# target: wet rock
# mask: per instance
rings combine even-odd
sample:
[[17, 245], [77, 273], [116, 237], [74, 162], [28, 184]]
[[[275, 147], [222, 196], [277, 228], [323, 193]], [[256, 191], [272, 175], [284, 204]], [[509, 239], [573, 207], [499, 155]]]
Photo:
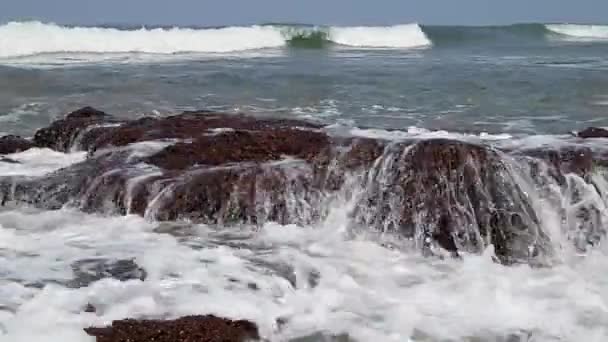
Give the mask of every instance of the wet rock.
[[328, 147], [329, 139], [324, 133], [293, 129], [284, 129], [278, 130], [272, 129], [261, 131], [235, 131], [223, 133], [216, 135], [198, 137], [192, 142], [175, 144], [168, 147], [162, 151], [144, 160], [144, 161], [168, 170], [183, 169], [197, 165], [209, 165], [214, 166], [231, 163], [244, 162], [253, 162], [257, 163], [282, 159], [286, 156], [307, 160], [311, 160], [323, 150]]
[[[34, 143], [37, 147], [48, 148], [63, 152], [68, 152], [76, 140], [79, 139], [79, 135], [88, 129], [96, 125], [120, 122], [118, 120], [103, 112], [90, 107], [83, 108], [68, 114], [65, 118], [54, 122], [48, 127], [38, 130], [35, 134], [34, 139]], [[99, 135], [98, 131], [92, 134]]]
[[575, 146], [566, 146], [559, 149], [537, 149], [521, 151], [522, 154], [543, 160], [554, 169], [551, 170], [552, 174], [558, 181], [563, 182], [563, 175], [569, 173], [574, 173], [583, 176], [588, 175], [593, 169], [596, 159], [591, 149], [587, 147]]
[[93, 259], [88, 259], [75, 262], [72, 266], [74, 275], [74, 279], [68, 283], [68, 287], [77, 288], [85, 287], [96, 281], [106, 278], [113, 278], [122, 281], [137, 279], [144, 281], [147, 275], [145, 270], [137, 265], [133, 260], [115, 260]]
[[[103, 112], [86, 108], [69, 115], [37, 133], [37, 143], [61, 150], [80, 148], [90, 151], [86, 160], [39, 178], [22, 179], [0, 179], [0, 200], [28, 203], [50, 209], [58, 209], [66, 205], [77, 207], [87, 212], [100, 212], [124, 215], [128, 213], [162, 221], [180, 220], [216, 224], [263, 224], [270, 221], [286, 224], [311, 224], [324, 219], [336, 198], [353, 201], [355, 208], [351, 214], [354, 224], [394, 233], [415, 241], [426, 253], [436, 255], [444, 249], [456, 256], [463, 252], [479, 253], [492, 243], [500, 260], [505, 263], [524, 262], [550, 252], [548, 238], [542, 231], [530, 199], [512, 172], [512, 159], [519, 159], [534, 172], [541, 173], [541, 166], [562, 186], [566, 186], [566, 174], [574, 173], [586, 180], [601, 159], [596, 151], [584, 147], [552, 148], [523, 151], [498, 151], [488, 146], [447, 139], [415, 140], [391, 142], [376, 139], [328, 136], [320, 126], [301, 121], [263, 118], [207, 112], [190, 112], [164, 118], [145, 118], [121, 123]], [[590, 208], [589, 215], [571, 215], [588, 226], [597, 226], [596, 209]], [[144, 153], [138, 150], [144, 141], [157, 147]], [[596, 243], [602, 231], [596, 230], [587, 240]], [[505, 158], [505, 153], [510, 154], [516, 158]]]
[[129, 122], [97, 139], [93, 147], [94, 150], [109, 146], [124, 146], [136, 142], [166, 139], [174, 139], [183, 140], [206, 136], [211, 136], [236, 130], [243, 131], [265, 131], [287, 129], [290, 133], [296, 128], [312, 130], [321, 127], [304, 121], [281, 119], [265, 119], [242, 115], [223, 114], [203, 111], [187, 112], [179, 115], [162, 118], [144, 118]]
[[174, 320], [137, 320], [131, 319], [114, 321], [111, 326], [102, 328], [86, 328], [85, 332], [89, 335], [95, 337], [97, 342], [147, 342], [151, 341], [162, 342], [242, 342], [260, 339], [256, 324], [242, 320], [234, 321], [209, 315], [207, 316], [192, 316], [184, 317]]
[[0, 157], [0, 162], [12, 164], [20, 164], [20, 162], [16, 160], [9, 158], [4, 157]]
[[156, 198], [158, 205], [154, 208], [155, 218], [163, 221], [167, 220], [184, 219], [197, 222], [229, 224], [236, 223], [262, 224], [271, 221], [283, 224], [291, 223], [304, 224], [315, 222], [321, 215], [321, 202], [323, 198], [323, 191], [313, 187], [312, 175], [305, 165], [303, 170], [279, 166], [257, 166], [253, 165], [204, 169], [172, 181], [170, 191], [163, 192]]
[[12, 135], [0, 137], [0, 155], [6, 154], [10, 154], [24, 151], [29, 149], [33, 147], [33, 143], [29, 140], [21, 137]]
[[608, 129], [595, 127], [590, 127], [582, 131], [577, 134], [578, 137], [586, 139], [589, 138], [608, 138]]
[[89, 303], [87, 303], [83, 310], [84, 312], [89, 313], [95, 313], [97, 312], [97, 308], [93, 305]]
[[499, 154], [487, 147], [459, 141], [440, 139], [434, 139], [411, 143], [394, 144], [370, 177], [375, 180], [367, 185], [367, 197], [358, 209], [357, 219], [361, 222], [375, 226], [384, 231], [397, 231], [406, 237], [418, 240], [419, 244], [430, 251], [437, 245], [453, 253], [462, 252], [479, 253], [490, 244], [494, 245], [496, 254], [503, 263], [527, 262], [544, 248], [547, 238], [540, 229], [538, 220], [527, 196], [519, 187]]

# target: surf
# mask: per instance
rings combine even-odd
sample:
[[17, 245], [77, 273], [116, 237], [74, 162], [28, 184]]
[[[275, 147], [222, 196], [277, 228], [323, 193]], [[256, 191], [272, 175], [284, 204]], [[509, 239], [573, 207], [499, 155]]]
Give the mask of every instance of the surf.
[[268, 25], [236, 26], [216, 28], [186, 28], [178, 27], [126, 29], [107, 27], [71, 27], [39, 22], [11, 22], [0, 26], [0, 58], [5, 58], [58, 53], [137, 53], [160, 54], [195, 53], [222, 53], [274, 48], [280, 48], [292, 45], [317, 45], [336, 44], [361, 48], [410, 48], [426, 46], [431, 44], [418, 24], [410, 24], [382, 27], [313, 27], [282, 25]]
[[570, 24], [553, 24], [549, 25], [546, 25], [546, 27], [549, 31], [565, 36], [572, 38], [591, 39], [597, 39], [608, 40], [608, 25], [592, 25]]

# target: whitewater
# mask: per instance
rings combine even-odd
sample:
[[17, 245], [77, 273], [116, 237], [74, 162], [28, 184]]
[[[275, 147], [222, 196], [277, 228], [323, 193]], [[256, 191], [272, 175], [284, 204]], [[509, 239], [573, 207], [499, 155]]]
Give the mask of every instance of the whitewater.
[[[93, 342], [82, 329], [126, 318], [173, 318], [191, 314], [212, 314], [255, 322], [269, 342], [604, 342], [608, 339], [608, 249], [605, 242], [608, 217], [608, 139], [577, 139], [574, 134], [590, 126], [608, 127], [608, 36], [605, 25], [533, 24], [492, 27], [448, 27], [419, 24], [344, 27], [271, 24], [223, 28], [70, 26], [37, 22], [0, 23], [0, 136], [14, 134], [29, 137], [77, 108], [89, 105], [128, 121], [201, 109], [312, 121], [333, 135], [395, 142], [446, 139], [482, 145], [496, 151], [508, 169], [509, 180], [521, 188], [555, 251], [542, 264], [506, 266], [496, 262], [497, 251], [490, 245], [478, 254], [424, 256], [413, 241], [366, 224], [352, 225], [354, 201], [367, 193], [356, 173], [324, 209], [325, 216], [314, 223], [281, 225], [275, 222], [231, 226], [180, 221], [158, 222], [152, 209], [147, 217], [100, 211], [92, 213], [68, 206], [52, 210], [9, 201], [0, 206], [0, 342]], [[40, 177], [51, 177], [91, 157], [84, 151], [61, 152], [35, 147], [27, 151], [0, 156], [0, 180], [15, 179], [15, 187], [1, 188], [14, 196], [18, 182], [34, 182]], [[517, 155], [517, 151], [566, 151], [592, 151], [604, 159], [585, 176], [569, 172], [559, 182], [548, 174], [551, 154], [536, 169], [529, 154]], [[177, 141], [153, 141], [129, 146], [138, 156], [149, 155]], [[370, 180], [391, 180], [390, 153], [375, 166]], [[146, 178], [159, 170], [140, 164], [129, 171]], [[297, 172], [307, 169], [289, 159], [280, 161]], [[307, 208], [295, 194], [289, 204], [296, 208]], [[89, 303], [97, 312], [86, 312]], [[535, 173], [538, 185], [529, 178]]]
[[[84, 52], [89, 53], [116, 53], [125, 52], [159, 54], [168, 54], [194, 52], [217, 53], [281, 47], [286, 46], [292, 38], [313, 33], [317, 29], [304, 27], [295, 30], [289, 27], [271, 26], [230, 27], [211, 29], [173, 28], [163, 28], [123, 30], [114, 28], [86, 27], [68, 27], [37, 22], [11, 22], [0, 27], [0, 57], [24, 56], [45, 53]], [[330, 27], [322, 30], [330, 41], [347, 46], [366, 47], [405, 48], [423, 47], [431, 44], [417, 24], [408, 24], [388, 27]]]
[[563, 24], [552, 24], [546, 26], [548, 30], [568, 37], [575, 38], [600, 39], [608, 39], [608, 25], [597, 25]]
[[[177, 317], [192, 314], [208, 313], [255, 321], [268, 341], [405, 341], [418, 342], [461, 341], [524, 341], [547, 342], [578, 341], [600, 342], [608, 339], [608, 284], [605, 280], [608, 264], [606, 247], [592, 249], [583, 255], [571, 248], [565, 231], [558, 229], [559, 219], [542, 194], [528, 186], [527, 193], [536, 198], [534, 204], [542, 211], [544, 226], [561, 253], [551, 267], [505, 266], [496, 263], [491, 245], [482, 255], [463, 255], [462, 259], [424, 257], [391, 234], [379, 234], [369, 230], [352, 230], [349, 217], [352, 203], [340, 200], [333, 204], [326, 219], [314, 226], [281, 225], [270, 223], [258, 228], [197, 225], [184, 222], [156, 222], [133, 216], [118, 217], [84, 213], [68, 208], [52, 211], [23, 207], [5, 207], [0, 213], [0, 333], [3, 341], [92, 341], [81, 331], [84, 327], [107, 324], [113, 320], [129, 317]], [[43, 148], [6, 156], [23, 164], [0, 162], [0, 176], [21, 174], [26, 177], [42, 175], [83, 160], [84, 153], [57, 153]], [[533, 146], [531, 141], [498, 137], [487, 140], [502, 145]], [[446, 133], [412, 131], [401, 134], [422, 139], [431, 139]], [[397, 138], [390, 132], [378, 130], [369, 132], [357, 129], [359, 135], [381, 134], [390, 139]], [[161, 148], [167, 144], [133, 147], [136, 154]], [[136, 279], [142, 271], [128, 267], [132, 260], [145, 271], [146, 281]], [[98, 308], [95, 313], [82, 312], [89, 303]], [[470, 140], [476, 138], [452, 134], [450, 138]], [[600, 182], [606, 186], [597, 190], [608, 195], [608, 182]], [[584, 201], [598, 202], [590, 191]], [[111, 268], [119, 261], [128, 266]]]
[[[434, 45], [433, 39], [441, 40], [443, 33], [437, 38], [433, 34], [436, 30], [448, 32], [449, 28], [422, 26], [416, 23], [387, 26], [355, 26], [351, 27], [291, 25], [268, 25], [240, 26], [216, 28], [190, 28], [186, 27], [154, 28], [71, 27], [32, 21], [34, 22], [10, 22], [0, 26], [0, 58], [21, 57], [41, 54], [76, 53], [114, 54], [119, 53], [170, 54], [201, 53], [230, 53], [241, 51], [282, 48], [290, 45], [298, 40], [319, 40], [345, 47], [358, 48], [408, 49], [429, 47]], [[501, 26], [503, 32], [517, 32], [524, 40], [526, 30], [518, 30], [518, 27], [526, 27], [531, 35], [535, 30], [546, 31], [546, 36], [557, 35], [562, 38], [571, 40], [608, 39], [608, 26], [600, 25], [544, 24]], [[464, 33], [474, 35], [476, 31], [483, 32], [483, 27], [477, 28], [471, 27]]]

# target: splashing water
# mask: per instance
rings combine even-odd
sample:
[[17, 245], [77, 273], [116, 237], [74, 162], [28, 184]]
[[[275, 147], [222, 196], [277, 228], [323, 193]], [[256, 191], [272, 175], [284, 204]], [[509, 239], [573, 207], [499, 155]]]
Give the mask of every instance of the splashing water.
[[[550, 267], [537, 268], [526, 265], [507, 267], [495, 263], [493, 245], [486, 245], [482, 254], [464, 254], [462, 259], [427, 258], [387, 230], [354, 229], [351, 217], [358, 198], [368, 193], [365, 178], [355, 173], [345, 185], [346, 190], [321, 205], [327, 206], [323, 220], [298, 226], [268, 222], [257, 228], [246, 225], [238, 227], [198, 225], [185, 222], [158, 223], [133, 216], [120, 217], [85, 214], [69, 208], [53, 211], [9, 207], [0, 212], [0, 331], [6, 341], [88, 341], [81, 328], [106, 324], [113, 320], [128, 317], [175, 317], [190, 314], [211, 313], [227, 317], [250, 319], [258, 324], [263, 335], [273, 341], [325, 341], [333, 336], [358, 341], [376, 340], [389, 341], [604, 341], [608, 335], [608, 284], [602, 275], [608, 270], [607, 251], [599, 242], [601, 223], [605, 219], [608, 185], [603, 169], [595, 170], [590, 179], [568, 174], [564, 183], [558, 182], [544, 163], [530, 159], [502, 155], [509, 177], [529, 198], [542, 230], [548, 235], [557, 256]], [[19, 167], [46, 165], [46, 173], [82, 159], [81, 153], [59, 156], [55, 153], [34, 150], [10, 156], [24, 163]], [[369, 176], [388, 182], [393, 176], [389, 149]], [[291, 197], [294, 215], [306, 214], [299, 197]], [[138, 278], [142, 276], [129, 266], [145, 269], [145, 282]], [[87, 304], [93, 304], [97, 313], [82, 312]], [[4, 175], [13, 175], [16, 170], [2, 168]], [[140, 154], [149, 146], [136, 146]], [[410, 148], [398, 152], [404, 156], [411, 152]], [[114, 278], [97, 274], [102, 270]], [[292, 172], [307, 172], [297, 168]]]

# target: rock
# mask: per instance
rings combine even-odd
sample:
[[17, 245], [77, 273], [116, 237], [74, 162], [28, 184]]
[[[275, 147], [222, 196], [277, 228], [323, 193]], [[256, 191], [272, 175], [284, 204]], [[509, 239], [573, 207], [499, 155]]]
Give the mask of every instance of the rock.
[[595, 127], [590, 127], [582, 131], [577, 134], [578, 137], [586, 139], [589, 138], [608, 138], [608, 129]]
[[24, 151], [29, 149], [34, 146], [32, 142], [24, 138], [17, 136], [11, 135], [0, 137], [0, 155], [7, 154], [11, 154]]
[[131, 319], [114, 321], [111, 326], [102, 328], [86, 328], [85, 332], [89, 335], [95, 337], [97, 342], [148, 342], [152, 341], [159, 342], [242, 342], [260, 339], [257, 326], [251, 322], [242, 320], [234, 321], [209, 315], [207, 316], [188, 316], [173, 320], [137, 320]]
[[137, 279], [143, 281], [147, 276], [146, 271], [140, 267], [132, 260], [116, 260], [94, 259], [80, 260], [71, 265], [74, 275], [74, 279], [69, 282], [68, 286], [72, 288], [77, 288], [86, 287], [96, 281], [106, 278], [113, 278], [122, 281]]
[[[80, 140], [92, 145], [92, 155], [84, 162], [73, 165], [52, 174], [43, 179], [22, 182], [14, 187], [13, 196], [20, 200], [54, 210], [70, 203], [86, 211], [145, 214], [161, 220], [171, 220], [182, 218], [209, 223], [235, 223], [242, 222], [261, 223], [267, 221], [308, 223], [321, 215], [303, 207], [317, 208], [322, 197], [323, 175], [313, 166], [327, 161], [330, 151], [330, 138], [318, 130], [318, 126], [303, 121], [255, 118], [247, 116], [191, 112], [178, 116], [135, 120], [119, 126], [107, 127], [105, 132], [90, 139], [91, 129], [80, 134]], [[180, 139], [175, 143], [149, 155], [131, 158], [131, 152], [124, 150], [98, 154], [94, 150], [151, 140]], [[50, 127], [73, 127], [65, 123], [71, 120], [90, 119], [83, 113], [74, 116], [71, 114], [59, 124], [55, 123]], [[143, 163], [158, 170], [148, 175]], [[289, 199], [295, 194], [302, 200], [295, 202]], [[284, 158], [293, 158], [294, 162], [283, 162]], [[72, 135], [57, 131], [59, 136]]]
[[12, 164], [19, 164], [22, 163], [18, 161], [13, 159], [4, 157], [0, 157], [0, 162], [2, 162]]
[[[499, 260], [505, 264], [533, 261], [538, 255], [551, 255], [551, 246], [521, 181], [512, 169], [516, 160], [519, 167], [528, 168], [531, 178], [540, 180], [546, 171], [549, 175], [536, 185], [540, 188], [557, 180], [558, 187], [566, 187], [567, 173], [579, 174], [582, 182], [592, 184], [589, 176], [597, 165], [608, 158], [589, 148], [578, 146], [517, 151], [499, 151], [489, 146], [448, 139], [412, 140], [393, 142], [376, 139], [331, 136], [320, 126], [303, 121], [265, 118], [209, 112], [189, 112], [164, 118], [145, 118], [121, 122], [102, 112], [87, 108], [73, 113], [37, 133], [37, 144], [63, 150], [79, 148], [90, 151], [87, 159], [42, 177], [16, 180], [12, 178], [0, 179], [0, 198], [3, 204], [14, 200], [49, 209], [58, 209], [68, 205], [85, 211], [118, 214], [135, 214], [162, 221], [183, 220], [193, 222], [228, 225], [249, 224], [261, 225], [270, 221], [286, 224], [310, 225], [325, 218], [337, 199], [352, 203], [352, 225], [396, 234], [414, 241], [428, 254], [436, 255], [446, 251], [455, 256], [465, 253], [480, 253], [492, 243]], [[582, 212], [570, 215], [589, 233], [583, 242], [596, 244], [603, 230], [597, 228], [599, 207], [588, 206]]]
[[212, 136], [219, 133], [237, 130], [242, 131], [264, 131], [286, 129], [292, 133], [295, 128], [313, 130], [322, 127], [304, 121], [296, 120], [255, 118], [250, 116], [196, 111], [198, 112], [186, 112], [182, 114], [163, 118], [144, 118], [127, 123], [98, 139], [93, 146], [94, 150], [109, 146], [124, 146], [135, 142], [166, 139], [176, 139], [183, 140], [206, 136]]
[[565, 181], [565, 174], [572, 173], [585, 177], [591, 173], [596, 162], [600, 162], [601, 158], [597, 158], [589, 147], [574, 146], [565, 146], [560, 148], [554, 149], [547, 148], [541, 149], [523, 150], [518, 153], [544, 161], [546, 166], [550, 167], [548, 173], [562, 185]]
[[[43, 148], [48, 148], [63, 152], [68, 152], [78, 139], [81, 134], [89, 129], [95, 131], [91, 133], [97, 136], [102, 132], [99, 130], [93, 130], [93, 128], [106, 124], [115, 124], [120, 121], [103, 112], [90, 107], [85, 107], [69, 114], [63, 119], [53, 122], [49, 127], [38, 130], [35, 134], [34, 139], [35, 146]], [[92, 139], [89, 136], [88, 140]]]
[[490, 244], [494, 245], [496, 254], [504, 263], [527, 262], [542, 251], [548, 239], [540, 229], [538, 220], [527, 196], [519, 187], [498, 153], [487, 147], [459, 141], [440, 139], [394, 144], [370, 177], [373, 181], [367, 185], [367, 196], [358, 209], [357, 218], [360, 222], [377, 227], [383, 231], [397, 231], [406, 237], [415, 239], [430, 252], [436, 244], [451, 253], [463, 252], [480, 253]]
[[83, 309], [84, 312], [89, 313], [95, 313], [97, 312], [97, 308], [93, 305], [91, 303], [87, 303]]
[[254, 162], [258, 163], [279, 160], [287, 156], [307, 160], [311, 160], [329, 146], [329, 139], [325, 134], [316, 132], [286, 128], [284, 129], [274, 129], [259, 131], [234, 131], [198, 137], [193, 142], [179, 143], [169, 146], [162, 151], [144, 160], [144, 161], [168, 170], [181, 170], [198, 165], [216, 166], [230, 163], [247, 162]]

